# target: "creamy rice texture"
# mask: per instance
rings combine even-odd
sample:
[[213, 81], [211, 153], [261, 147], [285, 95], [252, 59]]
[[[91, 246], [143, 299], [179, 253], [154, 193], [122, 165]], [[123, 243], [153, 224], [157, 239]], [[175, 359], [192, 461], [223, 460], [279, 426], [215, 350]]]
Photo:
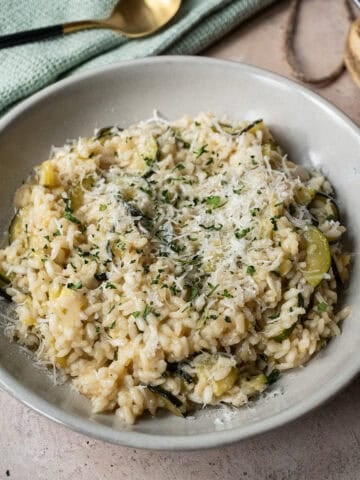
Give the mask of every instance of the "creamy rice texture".
[[94, 137], [80, 139], [53, 151], [50, 159], [39, 166], [15, 195], [16, 214], [10, 227], [9, 245], [0, 251], [0, 276], [3, 295], [10, 296], [15, 305], [18, 319], [9, 330], [16, 339], [35, 350], [39, 360], [64, 372], [70, 377], [75, 388], [91, 400], [94, 412], [115, 411], [120, 418], [131, 424], [146, 410], [152, 414], [164, 407], [178, 415], [184, 415], [196, 405], [225, 403], [240, 407], [275, 382], [282, 371], [304, 364], [334, 336], [340, 333], [338, 324], [347, 312], [336, 312], [337, 284], [346, 279], [349, 257], [341, 252], [340, 238], [345, 229], [341, 224], [331, 185], [320, 173], [295, 165], [283, 153], [263, 122], [229, 124], [221, 122], [211, 114], [199, 114], [195, 119], [188, 117], [169, 123], [157, 118], [137, 124], [125, 130], [114, 128], [101, 129]]

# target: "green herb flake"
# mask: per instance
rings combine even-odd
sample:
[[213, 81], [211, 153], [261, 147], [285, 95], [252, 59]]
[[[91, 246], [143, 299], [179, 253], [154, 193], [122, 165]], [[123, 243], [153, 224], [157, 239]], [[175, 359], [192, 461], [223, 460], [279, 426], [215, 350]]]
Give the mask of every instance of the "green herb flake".
[[253, 217], [258, 216], [256, 215], [260, 212], [260, 208], [254, 207], [256, 208], [251, 209], [250, 212]]
[[276, 222], [276, 217], [271, 217], [270, 220], [273, 226], [273, 230], [276, 231], [278, 230], [277, 221]]
[[58, 228], [53, 234], [54, 237], [60, 236], [61, 234], [60, 230]]
[[176, 165], [175, 168], [179, 170], [184, 170], [186, 167], [182, 164], [180, 163]]
[[328, 306], [329, 305], [324, 302], [322, 302], [317, 305], [317, 307], [318, 311], [323, 312], [325, 312], [327, 310]]
[[221, 197], [216, 195], [214, 197], [213, 195], [208, 197], [207, 197], [206, 201], [206, 205], [208, 205], [215, 209], [220, 207], [221, 205]]
[[140, 311], [135, 311], [131, 313], [131, 317], [132, 315], [135, 319], [136, 318], [140, 317], [141, 313]]
[[191, 304], [199, 295], [200, 291], [198, 287], [194, 286], [190, 286], [190, 293], [189, 300], [188, 300]]
[[232, 321], [230, 317], [229, 316], [225, 316], [224, 321], [227, 323], [231, 323]]
[[65, 209], [64, 214], [64, 218], [71, 222], [76, 224], [80, 224], [81, 223], [79, 219], [73, 215], [70, 211], [66, 211]]
[[208, 285], [210, 289], [207, 295], [207, 297], [209, 297], [216, 291], [219, 286], [219, 284], [214, 285], [210, 283], [208, 283]]
[[150, 157], [146, 157], [145, 155], [144, 159], [144, 163], [145, 162], [147, 166], [151, 167], [153, 165], [154, 161], [154, 159]]
[[71, 282], [66, 285], [67, 287], [68, 288], [73, 290], [77, 290], [82, 288], [82, 286], [83, 286], [81, 281], [80, 281], [76, 283], [71, 283]]
[[178, 295], [181, 291], [176, 285], [174, 282], [169, 288], [170, 290], [174, 296]]
[[113, 329], [114, 328], [116, 324], [116, 320], [114, 320], [109, 327], [109, 329]]
[[206, 230], [214, 231], [218, 231], [222, 229], [223, 227], [223, 225], [221, 224], [215, 225], [215, 224], [208, 226], [202, 225], [204, 224], [199, 224], [200, 227]]
[[233, 189], [233, 193], [238, 194], [236, 195], [240, 195], [242, 191], [242, 188], [236, 188], [238, 189]]
[[190, 143], [185, 141], [185, 140], [178, 136], [175, 136], [175, 138], [176, 142], [181, 143], [183, 144], [183, 148], [185, 149], [189, 149], [191, 145]]
[[235, 231], [235, 236], [237, 239], [241, 239], [245, 237], [250, 231], [250, 228], [246, 228], [239, 230], [239, 229]]
[[256, 270], [254, 266], [250, 265], [247, 268], [247, 273], [252, 276], [255, 272]]
[[69, 197], [63, 197], [63, 200], [65, 204], [64, 215], [63, 213], [64, 218], [75, 224], [79, 224], [81, 223], [80, 220], [73, 215], [73, 211], [71, 207], [71, 201]]
[[226, 298], [234, 298], [232, 294], [226, 289], [224, 289], [223, 293], [222, 291], [222, 296]]
[[207, 148], [206, 150], [207, 144], [203, 145], [199, 148], [200, 149], [194, 151], [194, 153], [196, 157], [197, 158], [198, 158], [205, 153], [209, 153], [208, 152]]
[[101, 204], [99, 207], [99, 211], [105, 211], [107, 209], [107, 205], [105, 204]]
[[105, 284], [105, 288], [108, 289], [116, 289], [117, 287], [113, 284], [110, 282], [108, 282]]
[[100, 332], [100, 327], [98, 326], [97, 325], [95, 329], [97, 334], [98, 333]]
[[152, 307], [150, 305], [146, 304], [144, 309], [143, 316], [146, 321], [147, 316], [151, 313], [152, 313]]

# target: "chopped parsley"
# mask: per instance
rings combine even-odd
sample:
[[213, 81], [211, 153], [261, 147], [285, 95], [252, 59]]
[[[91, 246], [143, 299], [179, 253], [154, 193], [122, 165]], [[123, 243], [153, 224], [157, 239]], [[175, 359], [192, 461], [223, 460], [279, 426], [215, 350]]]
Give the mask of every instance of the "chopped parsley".
[[247, 268], [247, 273], [252, 276], [255, 272], [256, 270], [254, 266], [250, 265]]
[[114, 320], [109, 327], [109, 329], [113, 329], [114, 328], [116, 324], [116, 320]]
[[208, 150], [205, 148], [209, 145], [206, 144], [204, 145], [202, 145], [199, 149], [194, 151], [194, 153], [196, 157], [197, 158], [198, 158], [205, 153], [208, 153]]
[[329, 305], [324, 302], [322, 302], [317, 305], [317, 307], [318, 311], [323, 312], [325, 312], [327, 310], [328, 306]]
[[146, 304], [143, 312], [143, 316], [146, 321], [147, 316], [151, 313], [153, 312], [152, 307], [150, 305]]
[[233, 298], [233, 295], [226, 289], [224, 289], [223, 293], [222, 291], [222, 296], [226, 298]]
[[136, 318], [140, 317], [141, 313], [140, 311], [135, 311], [131, 313], [131, 317], [132, 315], [135, 319]]
[[210, 283], [208, 283], [208, 285], [210, 289], [207, 295], [207, 297], [209, 297], [216, 291], [219, 286], [219, 284], [214, 285]]
[[221, 197], [216, 195], [212, 195], [212, 196], [207, 197], [206, 201], [206, 205], [208, 205], [215, 209], [220, 207], [221, 206]]
[[186, 168], [183, 164], [180, 163], [176, 165], [175, 168], [179, 170], [182, 170]]
[[76, 283], [71, 283], [71, 282], [66, 285], [67, 287], [68, 288], [73, 290], [77, 290], [82, 288], [83, 286], [81, 281], [80, 281]]
[[278, 230], [277, 221], [275, 220], [279, 217], [271, 217], [270, 220], [273, 226], [273, 230], [276, 231]]
[[198, 287], [194, 286], [189, 286], [190, 290], [189, 300], [188, 300], [191, 304], [199, 295], [200, 291]]
[[71, 201], [69, 197], [63, 197], [63, 200], [65, 204], [64, 215], [63, 213], [64, 218], [68, 220], [73, 223], [77, 224], [81, 224], [80, 220], [78, 218], [73, 215], [73, 211], [71, 207]]
[[229, 316], [225, 316], [224, 321], [227, 323], [231, 323], [232, 321], [230, 317]]
[[116, 289], [117, 287], [113, 284], [110, 282], [108, 282], [105, 284], [105, 288], [108, 289]]
[[223, 227], [223, 225], [221, 224], [215, 225], [215, 224], [208, 226], [202, 225], [204, 224], [199, 224], [200, 227], [206, 230], [218, 231], [222, 229]]
[[246, 228], [239, 230], [239, 229], [235, 231], [235, 236], [237, 239], [241, 239], [245, 237], [250, 231], [250, 228]]
[[105, 211], [107, 209], [107, 205], [105, 204], [100, 204], [99, 209], [99, 211]]
[[58, 228], [53, 234], [54, 237], [60, 236], [61, 234], [60, 230]]

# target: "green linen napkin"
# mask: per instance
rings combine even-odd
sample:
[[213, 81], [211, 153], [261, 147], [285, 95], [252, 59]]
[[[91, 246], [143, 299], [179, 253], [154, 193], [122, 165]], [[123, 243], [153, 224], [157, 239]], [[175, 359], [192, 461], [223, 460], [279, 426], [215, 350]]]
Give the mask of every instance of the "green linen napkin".
[[[108, 30], [95, 30], [76, 33], [56, 39], [0, 50], [0, 115], [13, 104], [64, 76], [88, 69], [117, 62], [123, 60], [161, 54], [193, 54], [200, 51], [228, 32], [240, 23], [276, 0], [184, 0], [180, 12], [171, 24], [155, 35], [144, 39], [130, 40]], [[71, 21], [92, 18], [104, 18], [109, 14], [117, 0], [1, 0], [0, 17], [0, 35], [18, 31]]]

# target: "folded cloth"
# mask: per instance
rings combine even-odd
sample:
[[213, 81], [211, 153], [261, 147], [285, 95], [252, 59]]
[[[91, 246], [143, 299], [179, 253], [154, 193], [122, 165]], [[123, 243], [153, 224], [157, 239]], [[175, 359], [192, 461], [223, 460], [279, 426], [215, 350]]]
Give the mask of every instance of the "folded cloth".
[[[184, 0], [178, 15], [168, 26], [156, 34], [143, 39], [129, 40], [109, 30], [90, 30], [64, 36], [60, 38], [0, 50], [0, 115], [13, 104], [64, 76], [88, 69], [125, 60], [161, 54], [193, 54], [200, 51], [218, 39], [246, 19], [276, 0]], [[77, 20], [103, 18], [109, 15], [117, 0], [1, 0], [0, 19], [0, 35], [45, 26]]]

